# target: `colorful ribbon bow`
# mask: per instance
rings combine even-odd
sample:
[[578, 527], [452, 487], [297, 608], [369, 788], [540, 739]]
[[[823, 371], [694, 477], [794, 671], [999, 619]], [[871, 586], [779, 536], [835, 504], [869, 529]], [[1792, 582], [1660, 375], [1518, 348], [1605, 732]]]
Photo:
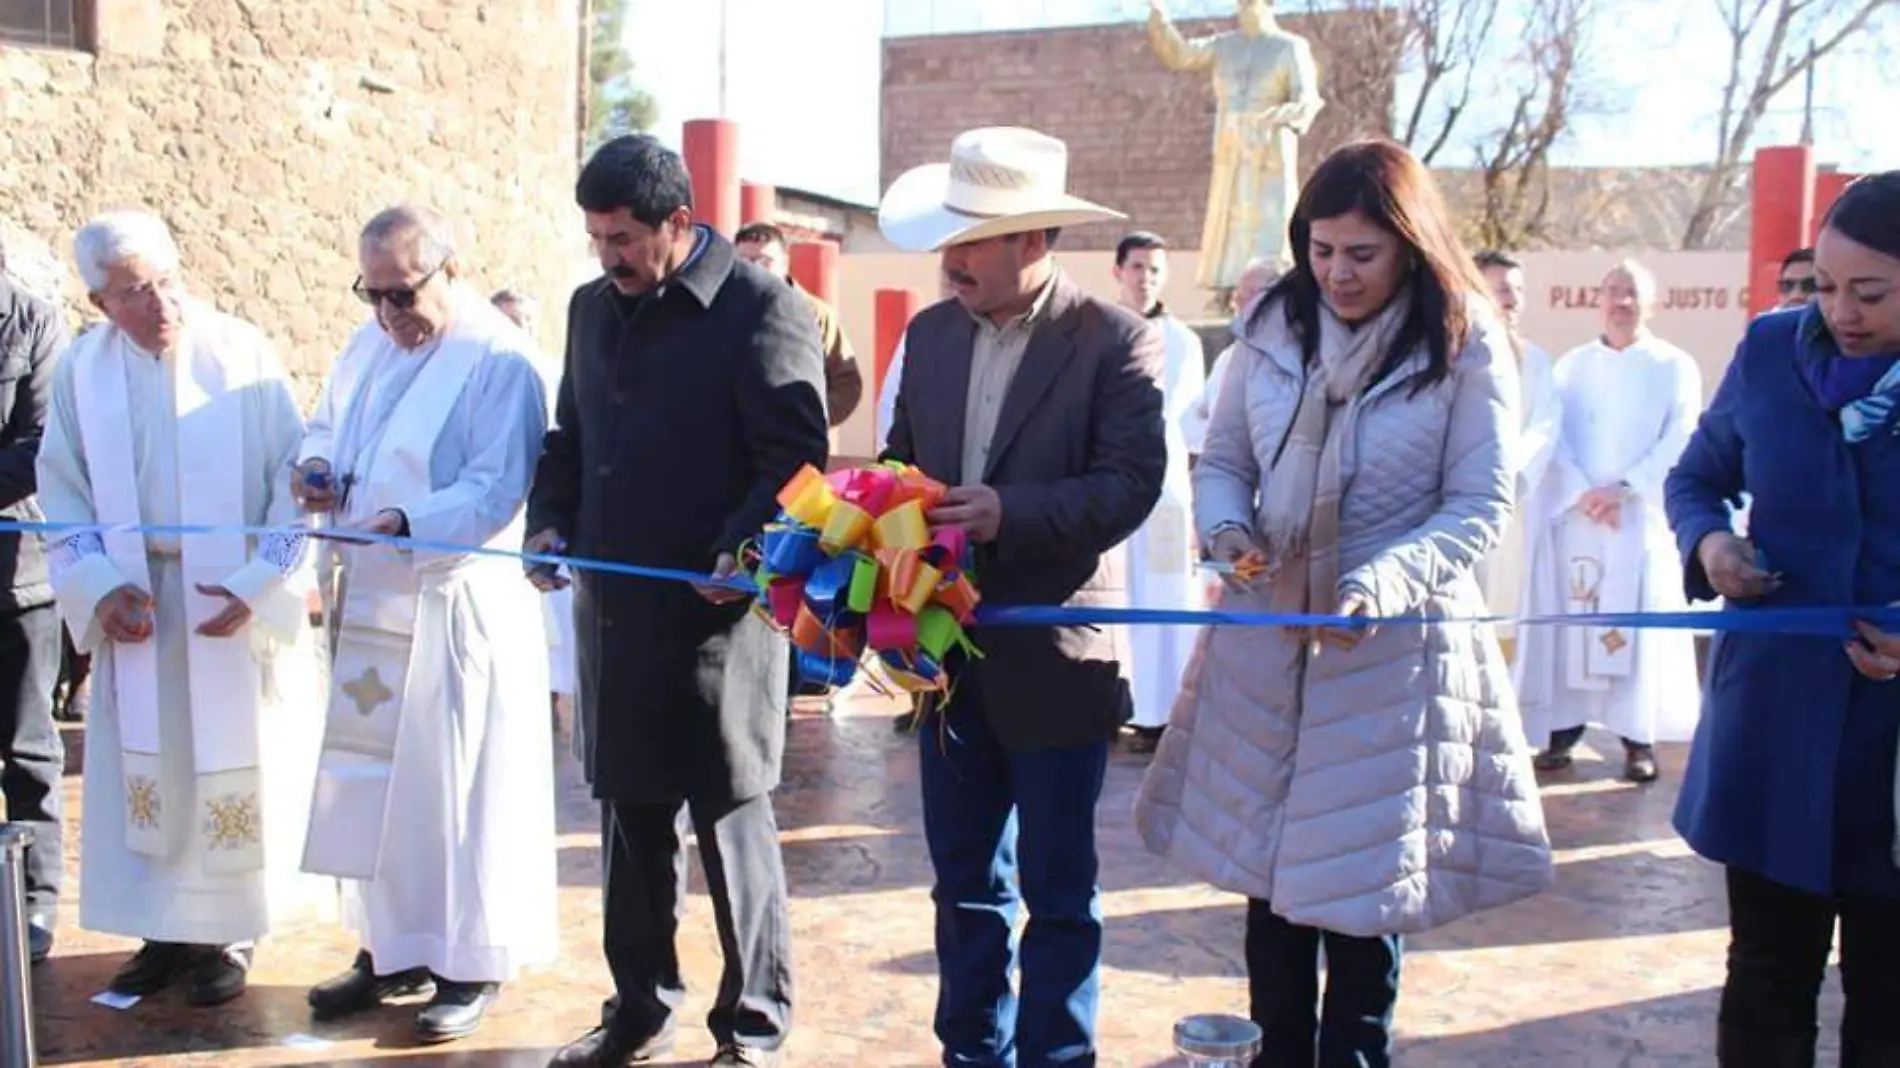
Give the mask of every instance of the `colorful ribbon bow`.
[[761, 591], [755, 608], [792, 640], [800, 679], [813, 684], [839, 688], [852, 680], [869, 652], [887, 683], [911, 693], [946, 689], [944, 662], [952, 648], [980, 657], [965, 631], [980, 600], [973, 578], [970, 546], [961, 528], [929, 528], [926, 517], [947, 489], [912, 466], [891, 462], [825, 474], [807, 464], [778, 493], [781, 515], [764, 529], [744, 562]]

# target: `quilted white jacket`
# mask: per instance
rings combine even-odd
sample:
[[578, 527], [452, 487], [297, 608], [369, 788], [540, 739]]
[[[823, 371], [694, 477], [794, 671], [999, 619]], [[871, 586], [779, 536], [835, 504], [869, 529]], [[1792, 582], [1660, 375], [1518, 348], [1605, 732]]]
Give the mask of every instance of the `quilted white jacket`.
[[[1383, 625], [1351, 652], [1328, 648], [1312, 659], [1280, 628], [1229, 626], [1204, 629], [1162, 743], [1135, 802], [1137, 827], [1148, 848], [1217, 887], [1268, 901], [1292, 922], [1358, 936], [1419, 932], [1535, 894], [1552, 884], [1553, 870], [1540, 799], [1507, 670], [1490, 624]], [[1485, 612], [1473, 567], [1497, 543], [1511, 508], [1517, 426], [1515, 364], [1501, 328], [1479, 326], [1443, 381], [1415, 393], [1413, 378], [1427, 366], [1422, 349], [1362, 396], [1355, 441], [1347, 449], [1341, 515], [1341, 586], [1370, 594], [1377, 616], [1478, 616]], [[1194, 476], [1196, 520], [1204, 535], [1228, 521], [1258, 529], [1257, 490], [1294, 412], [1302, 381], [1302, 358], [1278, 308], [1270, 306], [1241, 337]], [[1224, 607], [1265, 612], [1264, 598], [1228, 593]]]

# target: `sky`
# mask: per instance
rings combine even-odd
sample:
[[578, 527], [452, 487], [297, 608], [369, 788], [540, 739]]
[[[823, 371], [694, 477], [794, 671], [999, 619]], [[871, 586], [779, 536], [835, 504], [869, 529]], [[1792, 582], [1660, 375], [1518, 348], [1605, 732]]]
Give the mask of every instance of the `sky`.
[[[719, 69], [721, 7], [726, 9], [724, 113], [740, 125], [742, 174], [752, 179], [872, 204], [878, 197], [880, 42], [888, 25], [892, 33], [960, 31], [1104, 21], [1100, 13], [1119, 5], [1128, 18], [1145, 15], [1146, 0], [698, 0], [692, 4], [631, 0], [628, 38], [639, 82], [659, 100], [656, 134], [677, 144], [681, 122], [721, 114]], [[1716, 0], [1603, 0], [1618, 5], [1615, 36], [1597, 40], [1595, 71], [1600, 110], [1581, 121], [1560, 154], [1564, 164], [1633, 166], [1700, 163], [1714, 155], [1721, 80], [1725, 77], [1727, 38], [1717, 18]], [[1900, 79], [1883, 78], [1878, 53], [1900, 53], [1899, 17], [1824, 64], [1816, 83], [1816, 144], [1818, 159], [1858, 171], [1900, 168], [1900, 138], [1891, 134], [1892, 115], [1900, 114]], [[1802, 98], [1799, 83], [1779, 100], [1756, 144], [1792, 141], [1799, 132]], [[1441, 163], [1461, 163], [1492, 117], [1479, 117], [1459, 129], [1473, 135], [1441, 157]], [[1230, 8], [1216, 0], [1175, 0], [1168, 8], [1179, 14]], [[1409, 105], [1402, 85], [1399, 114]]]

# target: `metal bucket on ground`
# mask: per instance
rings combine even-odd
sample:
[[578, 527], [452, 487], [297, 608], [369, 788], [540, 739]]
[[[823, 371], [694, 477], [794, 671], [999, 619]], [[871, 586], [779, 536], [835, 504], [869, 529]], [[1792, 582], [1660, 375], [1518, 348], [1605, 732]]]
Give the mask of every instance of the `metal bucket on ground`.
[[1226, 1015], [1211, 1014], [1186, 1017], [1174, 1026], [1175, 1051], [1186, 1058], [1187, 1068], [1247, 1068], [1260, 1051], [1263, 1037], [1261, 1027], [1248, 1020]]

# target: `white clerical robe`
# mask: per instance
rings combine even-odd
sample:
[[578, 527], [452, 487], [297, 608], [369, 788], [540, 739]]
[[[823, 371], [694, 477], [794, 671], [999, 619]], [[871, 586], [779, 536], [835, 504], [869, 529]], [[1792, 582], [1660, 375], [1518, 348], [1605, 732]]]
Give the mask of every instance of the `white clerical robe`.
[[[542, 599], [549, 651], [549, 682], [551, 693], [577, 698], [578, 650], [575, 636], [573, 589], [571, 585], [545, 593]], [[554, 424], [554, 399], [557, 395], [562, 368], [557, 362], [544, 358], [537, 361], [548, 403], [548, 426]], [[568, 569], [562, 568], [559, 572], [571, 580], [575, 578]], [[576, 746], [579, 741], [576, 731]]]
[[[525, 580], [520, 560], [433, 548], [339, 547], [342, 569], [329, 718], [305, 865], [349, 880], [352, 923], [381, 973], [421, 967], [457, 982], [506, 982], [522, 968], [551, 961], [558, 950], [553, 768], [545, 626], [539, 593]], [[348, 493], [338, 520], [348, 522], [398, 508], [407, 518], [412, 538], [431, 543], [519, 550], [524, 504], [547, 424], [547, 403], [531, 340], [477, 294], [461, 291], [447, 335], [415, 351], [400, 350], [373, 320], [354, 333], [323, 391], [301, 456], [327, 459]], [[402, 666], [382, 674], [355, 666], [362, 660]]]
[[[1162, 375], [1167, 462], [1161, 496], [1150, 516], [1128, 541], [1127, 568], [1130, 605], [1141, 608], [1194, 610], [1204, 607], [1204, 584], [1197, 569], [1198, 549], [1193, 528], [1189, 454], [1199, 450], [1205, 427], [1194, 418], [1205, 389], [1206, 363], [1200, 339], [1187, 325], [1164, 313], [1154, 319], [1164, 335], [1165, 365]], [[1190, 625], [1149, 625], [1129, 628], [1127, 670], [1133, 695], [1133, 725], [1155, 729], [1166, 725], [1200, 629]]]
[[[1648, 335], [1621, 352], [1597, 340], [1571, 351], [1558, 361], [1552, 373], [1561, 410], [1559, 436], [1538, 491], [1523, 510], [1531, 557], [1523, 604], [1527, 614], [1685, 610], [1681, 569], [1663, 508], [1664, 481], [1692, 434], [1702, 406], [1702, 378], [1692, 357], [1675, 346]], [[1638, 743], [1689, 740], [1698, 719], [1700, 698], [1692, 634], [1684, 630], [1536, 626], [1519, 628], [1515, 678], [1528, 737], [1539, 740], [1551, 731], [1594, 723]], [[1618, 531], [1588, 520], [1577, 507], [1590, 488], [1620, 483], [1628, 486]]]
[[1532, 342], [1521, 341], [1519, 388], [1520, 435], [1515, 463], [1519, 472], [1516, 497], [1518, 521], [1508, 524], [1498, 547], [1484, 559], [1479, 568], [1479, 581], [1493, 610], [1504, 614], [1520, 603], [1524, 594], [1524, 576], [1529, 560], [1525, 513], [1537, 496], [1555, 454], [1562, 430], [1562, 402], [1555, 385], [1553, 362], [1547, 352]]
[[[270, 345], [254, 327], [198, 303], [187, 304], [184, 337], [163, 357], [144, 352], [109, 323], [76, 341], [59, 365], [38, 462], [38, 500], [49, 522], [135, 526], [285, 526], [284, 534], [76, 533], [57, 541], [51, 557], [59, 609], [80, 650], [96, 655], [83, 787], [80, 924], [87, 929], [148, 940], [214, 945], [252, 941], [279, 924], [315, 918], [335, 908], [335, 884], [298, 872], [321, 720], [315, 643], [305, 608], [311, 573], [287, 476], [304, 430], [294, 395]], [[107, 639], [94, 614], [101, 598], [129, 582], [155, 600], [153, 637], [124, 646]], [[226, 603], [195, 591], [197, 583], [223, 585], [252, 608], [252, 619], [231, 638], [208, 638], [193, 631]]]
[[1216, 358], [1207, 373], [1204, 386], [1200, 396], [1190, 410], [1185, 421], [1184, 430], [1190, 452], [1197, 454], [1202, 450], [1208, 425], [1234, 352], [1234, 344], [1229, 344]]

